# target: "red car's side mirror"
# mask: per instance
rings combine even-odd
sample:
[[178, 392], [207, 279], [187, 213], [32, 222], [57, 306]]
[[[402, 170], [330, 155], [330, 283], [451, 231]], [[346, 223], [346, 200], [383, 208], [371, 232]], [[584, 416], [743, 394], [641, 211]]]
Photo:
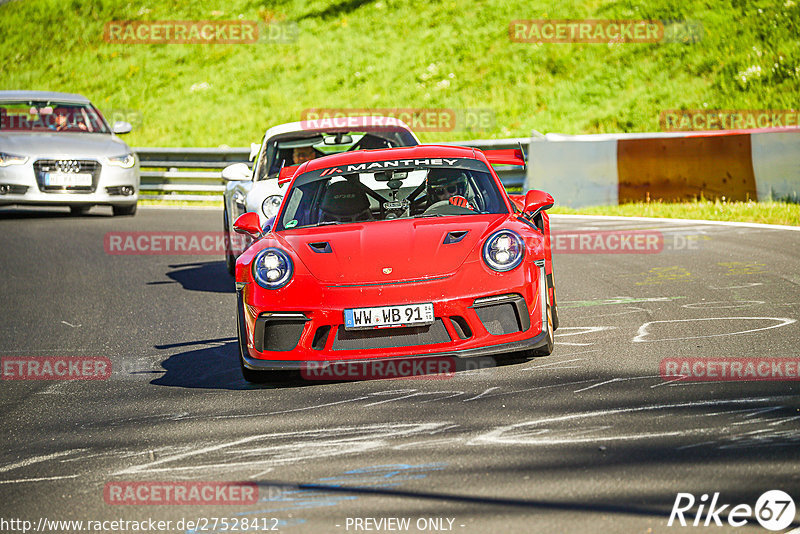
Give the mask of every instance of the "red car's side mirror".
[[290, 182], [294, 175], [297, 170], [299, 169], [300, 165], [290, 166], [284, 167], [280, 170], [278, 178], [278, 182], [279, 186], [283, 185]]
[[234, 223], [234, 230], [238, 233], [248, 235], [254, 239], [260, 238], [262, 234], [261, 230], [259, 217], [257, 213], [253, 212], [247, 212], [240, 216]]
[[553, 197], [549, 193], [539, 190], [531, 190], [526, 194], [525, 201], [525, 215], [530, 218], [536, 215], [541, 211], [549, 209], [553, 206], [555, 202]]

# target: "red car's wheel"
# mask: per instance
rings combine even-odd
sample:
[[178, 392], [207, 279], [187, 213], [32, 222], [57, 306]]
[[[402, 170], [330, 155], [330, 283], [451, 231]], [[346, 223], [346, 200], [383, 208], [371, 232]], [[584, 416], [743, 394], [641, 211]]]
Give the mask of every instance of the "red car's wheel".
[[538, 357], [539, 356], [547, 356], [551, 354], [554, 348], [554, 324], [553, 309], [549, 302], [550, 298], [548, 293], [547, 311], [546, 309], [547, 317], [547, 322], [546, 345], [530, 351], [530, 356]]
[[223, 220], [224, 228], [223, 228], [225, 243], [225, 252], [226, 268], [231, 276], [235, 276], [235, 268], [236, 258], [232, 253], [230, 240], [231, 238], [229, 228], [229, 217], [226, 207], [224, 210]]
[[252, 383], [265, 383], [269, 378], [268, 373], [261, 371], [255, 371], [246, 367], [244, 361], [244, 356], [247, 352], [246, 333], [245, 328], [243, 299], [240, 291], [237, 296], [237, 333], [239, 353], [239, 361], [242, 374], [245, 380]]

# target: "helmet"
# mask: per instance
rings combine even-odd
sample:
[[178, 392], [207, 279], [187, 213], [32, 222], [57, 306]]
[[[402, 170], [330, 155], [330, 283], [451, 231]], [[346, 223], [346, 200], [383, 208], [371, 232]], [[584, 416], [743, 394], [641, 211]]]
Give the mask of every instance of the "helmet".
[[433, 203], [448, 199], [454, 196], [465, 196], [467, 189], [467, 180], [466, 176], [462, 171], [455, 169], [437, 169], [429, 169], [427, 180], [427, 195], [429, 203]]

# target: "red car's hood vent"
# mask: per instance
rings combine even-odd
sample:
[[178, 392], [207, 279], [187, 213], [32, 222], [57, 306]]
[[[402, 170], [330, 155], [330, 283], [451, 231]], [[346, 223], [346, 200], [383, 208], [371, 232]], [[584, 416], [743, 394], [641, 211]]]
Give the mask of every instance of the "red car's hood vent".
[[497, 215], [473, 216], [442, 219], [406, 219], [393, 221], [358, 223], [329, 227], [320, 227], [286, 233], [282, 235], [303, 263], [317, 279], [325, 283], [336, 284], [351, 284], [390, 282], [440, 277], [452, 273], [460, 266], [486, 233], [490, 225], [499, 220]]

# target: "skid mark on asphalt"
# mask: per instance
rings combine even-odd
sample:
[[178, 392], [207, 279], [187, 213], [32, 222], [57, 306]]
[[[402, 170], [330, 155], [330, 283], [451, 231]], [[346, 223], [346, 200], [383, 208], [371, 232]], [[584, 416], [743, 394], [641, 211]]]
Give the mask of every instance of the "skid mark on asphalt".
[[683, 308], [692, 309], [726, 309], [750, 307], [757, 305], [765, 304], [765, 301], [755, 300], [745, 300], [741, 301], [715, 301], [701, 302], [682, 305]]
[[684, 296], [646, 297], [632, 297], [622, 296], [610, 298], [580, 301], [558, 301], [558, 305], [559, 309], [598, 306], [650, 302], [668, 302], [674, 300], [688, 298]]
[[20, 468], [62, 457], [82, 452], [89, 449], [81, 448], [79, 449], [74, 449], [56, 452], [51, 454], [35, 456], [3, 466], [0, 466], [0, 473], [11, 471]]
[[626, 307], [625, 311], [602, 314], [595, 314], [583, 316], [569, 316], [573, 319], [592, 319], [600, 317], [608, 317], [624, 315], [635, 313], [643, 312], [647, 313], [649, 311], [640, 307], [634, 307]]
[[[554, 336], [556, 338], [561, 338], [565, 337], [589, 334], [615, 329], [618, 327], [610, 326], [597, 326], [571, 327], [561, 326], [558, 331]], [[594, 342], [567, 342], [559, 339], [558, 345], [579, 346], [577, 347], [594, 345]], [[573, 330], [578, 330], [575, 332], [564, 332], [567, 331], [571, 331]]]
[[54, 481], [59, 480], [76, 478], [80, 475], [77, 474], [72, 475], [66, 475], [45, 477], [33, 478], [27, 478], [11, 480], [0, 480], [0, 484], [14, 484], [31, 482], [35, 482]]
[[[208, 470], [221, 470], [250, 469], [256, 466], [261, 469], [272, 466], [281, 465], [388, 448], [393, 440], [423, 434], [432, 434], [452, 423], [442, 422], [422, 423], [393, 423], [320, 429], [292, 432], [260, 434], [204, 447], [197, 450], [171, 456], [118, 471], [114, 475], [126, 475], [144, 473]], [[230, 463], [231, 456], [240, 461]], [[193, 465], [185, 465], [186, 460], [191, 461]]]
[[719, 290], [740, 289], [759, 286], [765, 285], [760, 282], [755, 282], [753, 283], [747, 283], [742, 285], [738, 285], [721, 287], [710, 285], [712, 286], [708, 286], [710, 289]]
[[[433, 473], [446, 469], [447, 464], [442, 462], [422, 464], [390, 464], [369, 466], [350, 470], [335, 476], [318, 478], [314, 484], [338, 487], [342, 486], [377, 489], [396, 489], [402, 487], [406, 482], [423, 480]], [[295, 489], [284, 486], [266, 484], [261, 486], [260, 495], [267, 495], [259, 500], [258, 509], [237, 514], [242, 516], [335, 506], [344, 501], [351, 501], [359, 499], [359, 495], [344, 494], [315, 489]]]
[[574, 393], [578, 393], [599, 387], [604, 385], [616, 383], [626, 382], [636, 380], [649, 379], [660, 378], [660, 375], [645, 375], [647, 376], [633, 377], [619, 378], [615, 378], [603, 381], [581, 389], [574, 390]]
[[565, 366], [562, 364], [572, 363], [574, 362], [585, 361], [585, 358], [574, 358], [572, 359], [554, 361], [540, 365], [536, 366], [527, 367], [522, 369], [523, 371], [542, 370], [542, 369], [547, 370], [569, 368], [576, 368], [580, 366]]
[[[571, 445], [606, 442], [647, 441], [666, 438], [703, 439], [699, 442], [674, 447], [678, 450], [713, 445], [720, 449], [762, 446], [793, 446], [800, 442], [800, 428], [781, 430], [762, 428], [754, 430], [745, 430], [734, 424], [752, 415], [760, 414], [762, 426], [767, 421], [773, 426], [795, 420], [796, 416], [781, 416], [779, 412], [785, 412], [794, 409], [783, 405], [771, 406], [755, 406], [783, 401], [786, 397], [763, 397], [745, 399], [698, 401], [606, 410], [592, 411], [547, 418], [541, 418], [499, 427], [469, 440], [468, 445], [513, 445], [536, 446]], [[659, 432], [628, 433], [614, 431], [631, 427], [631, 416], [645, 414], [650, 421], [653, 416], [664, 418], [674, 430], [660, 426], [663, 430]], [[723, 408], [704, 418], [697, 417], [696, 409], [702, 407]], [[743, 411], [740, 406], [754, 406]], [[608, 418], [619, 419], [609, 423]], [[764, 414], [774, 414], [770, 418]]]
[[[717, 337], [724, 337], [750, 333], [782, 327], [796, 322], [797, 319], [776, 317], [714, 317], [710, 318], [678, 319], [653, 321], [647, 322], [640, 326], [637, 333], [632, 342], [684, 341], [683, 340]], [[754, 321], [770, 321], [779, 323], [764, 327], [710, 334], [691, 336], [669, 337], [663, 338], [654, 337], [650, 330], [653, 325], [659, 325], [681, 323], [689, 323], [690, 326], [700, 326], [696, 323], [707, 321], [738, 321], [740, 320], [751, 322]], [[706, 326], [703, 330], [707, 330]]]

